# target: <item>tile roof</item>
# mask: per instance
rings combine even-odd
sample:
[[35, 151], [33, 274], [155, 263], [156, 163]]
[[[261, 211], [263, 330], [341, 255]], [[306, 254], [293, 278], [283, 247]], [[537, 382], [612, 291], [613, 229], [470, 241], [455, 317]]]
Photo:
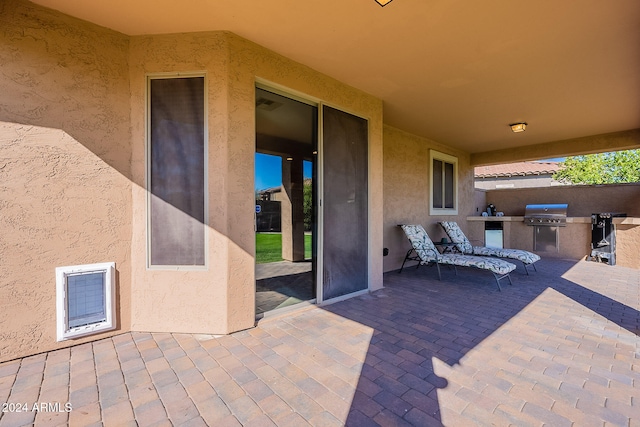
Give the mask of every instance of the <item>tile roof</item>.
[[502, 177], [518, 176], [539, 175], [552, 174], [556, 172], [560, 169], [560, 163], [556, 162], [538, 162], [529, 161], [506, 164], [475, 167], [475, 171], [474, 174], [475, 178]]

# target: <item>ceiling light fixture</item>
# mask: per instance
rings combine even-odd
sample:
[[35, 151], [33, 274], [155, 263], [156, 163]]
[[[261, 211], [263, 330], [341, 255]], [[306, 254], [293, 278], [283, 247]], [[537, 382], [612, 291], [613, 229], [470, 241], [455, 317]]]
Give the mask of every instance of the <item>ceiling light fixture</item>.
[[375, 0], [379, 5], [383, 7], [390, 3], [393, 0]]
[[511, 127], [512, 132], [516, 133], [523, 132], [526, 130], [527, 123], [523, 122], [519, 123], [516, 123], [508, 125]]

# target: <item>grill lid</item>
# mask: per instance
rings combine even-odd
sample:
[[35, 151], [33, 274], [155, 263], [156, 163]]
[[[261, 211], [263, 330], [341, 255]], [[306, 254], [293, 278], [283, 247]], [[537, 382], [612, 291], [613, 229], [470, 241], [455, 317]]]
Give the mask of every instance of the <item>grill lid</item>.
[[526, 205], [525, 212], [525, 225], [531, 225], [563, 226], [566, 225], [566, 221], [568, 204], [532, 204]]

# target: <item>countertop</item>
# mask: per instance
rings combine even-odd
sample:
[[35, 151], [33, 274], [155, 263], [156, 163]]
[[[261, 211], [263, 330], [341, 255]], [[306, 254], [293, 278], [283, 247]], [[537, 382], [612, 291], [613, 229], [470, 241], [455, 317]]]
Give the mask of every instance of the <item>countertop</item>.
[[[471, 216], [466, 219], [472, 221], [485, 222], [489, 221], [510, 222], [524, 222], [524, 216], [504, 216], [500, 217], [494, 216]], [[614, 224], [631, 225], [640, 225], [640, 217], [616, 217], [612, 219]], [[567, 217], [566, 222], [568, 224], [591, 224], [591, 216], [587, 217]]]

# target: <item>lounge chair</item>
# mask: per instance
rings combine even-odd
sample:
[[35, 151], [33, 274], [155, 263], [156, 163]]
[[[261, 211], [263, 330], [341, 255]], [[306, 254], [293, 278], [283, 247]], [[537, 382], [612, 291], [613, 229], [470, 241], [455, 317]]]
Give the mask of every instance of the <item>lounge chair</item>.
[[534, 263], [540, 260], [540, 256], [528, 251], [517, 249], [509, 249], [478, 246], [473, 246], [464, 234], [456, 222], [450, 221], [442, 221], [440, 224], [453, 243], [454, 243], [458, 251], [463, 254], [481, 256], [490, 256], [518, 260], [523, 263], [527, 276], [529, 272], [526, 265], [532, 265], [537, 272], [537, 270]]
[[499, 290], [501, 291], [500, 280], [504, 278], [508, 279], [512, 285], [509, 273], [515, 269], [516, 265], [500, 259], [483, 257], [453, 253], [442, 254], [438, 251], [426, 232], [421, 225], [400, 225], [408, 239], [411, 243], [412, 247], [407, 253], [403, 262], [400, 273], [404, 267], [405, 262], [409, 260], [418, 261], [418, 266], [431, 263], [436, 265], [439, 279], [441, 280], [440, 264], [449, 265], [453, 265], [457, 275], [457, 266], [472, 267], [490, 271], [494, 276]]

